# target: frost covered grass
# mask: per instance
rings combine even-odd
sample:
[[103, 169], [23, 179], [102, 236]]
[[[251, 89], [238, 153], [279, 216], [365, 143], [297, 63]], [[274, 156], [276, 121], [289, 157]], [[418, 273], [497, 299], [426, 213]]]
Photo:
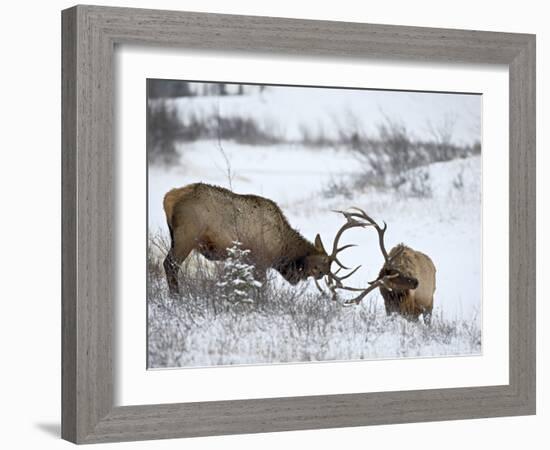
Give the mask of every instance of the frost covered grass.
[[180, 273], [181, 295], [175, 298], [169, 296], [159, 261], [150, 260], [148, 275], [148, 367], [155, 368], [246, 364], [257, 364], [414, 357], [446, 356], [481, 353], [481, 334], [478, 320], [449, 320], [439, 311], [434, 314], [431, 326], [426, 326], [422, 320], [411, 322], [396, 316], [386, 316], [381, 297], [376, 294], [359, 306], [345, 307], [309, 289], [308, 281], [296, 287], [284, 284], [278, 277], [271, 276], [263, 287], [254, 291], [249, 302], [232, 302], [225, 300], [218, 287], [220, 265], [207, 263], [201, 257], [193, 256]]

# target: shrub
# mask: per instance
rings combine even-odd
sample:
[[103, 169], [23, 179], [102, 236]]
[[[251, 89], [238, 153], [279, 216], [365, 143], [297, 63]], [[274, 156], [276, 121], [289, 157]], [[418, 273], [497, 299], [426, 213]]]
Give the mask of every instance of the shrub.
[[[468, 157], [479, 153], [481, 149], [479, 142], [469, 146], [459, 146], [452, 144], [452, 123], [446, 122], [444, 129], [432, 131], [434, 138], [430, 141], [422, 141], [414, 138], [404, 124], [387, 118], [378, 127], [377, 137], [369, 137], [360, 127], [361, 122], [350, 113], [347, 125], [339, 129], [340, 143], [354, 153], [362, 170], [346, 183], [342, 182], [337, 186], [332, 180], [325, 190], [325, 196], [340, 192], [350, 193], [353, 189], [362, 190], [368, 187], [397, 190], [403, 194], [418, 197], [428, 197], [432, 196], [431, 178], [427, 166], [433, 163]], [[459, 186], [461, 181], [457, 180]]]
[[334, 198], [340, 196], [346, 199], [353, 199], [353, 193], [349, 185], [343, 180], [337, 181], [332, 178], [322, 191], [322, 195], [326, 198]]
[[234, 240], [233, 246], [227, 249], [227, 257], [222, 264], [221, 272], [216, 285], [220, 290], [220, 299], [228, 301], [230, 303], [253, 303], [254, 291], [263, 285], [254, 278], [254, 266], [246, 261], [251, 250], [243, 249], [240, 242]]
[[392, 187], [408, 196], [423, 198], [429, 198], [433, 195], [430, 172], [425, 166], [402, 173], [396, 176], [393, 181]]
[[150, 102], [147, 103], [147, 155], [149, 163], [158, 163], [171, 164], [176, 160], [177, 154], [175, 144], [175, 140], [181, 128], [181, 123], [178, 117], [176, 109], [168, 107], [164, 101], [153, 104]]

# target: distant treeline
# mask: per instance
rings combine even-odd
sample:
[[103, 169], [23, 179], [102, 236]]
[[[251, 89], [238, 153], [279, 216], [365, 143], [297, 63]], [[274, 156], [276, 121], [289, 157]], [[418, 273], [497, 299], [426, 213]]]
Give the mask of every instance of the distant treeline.
[[234, 84], [228, 83], [216, 83], [190, 82], [177, 80], [147, 79], [147, 94], [149, 99], [187, 97], [202, 96], [218, 96], [241, 95], [247, 95], [260, 93], [267, 89], [265, 85]]

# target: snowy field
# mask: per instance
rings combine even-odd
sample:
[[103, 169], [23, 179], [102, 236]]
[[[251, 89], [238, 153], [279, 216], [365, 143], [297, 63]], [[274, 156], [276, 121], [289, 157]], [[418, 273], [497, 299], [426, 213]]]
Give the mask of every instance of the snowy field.
[[[231, 188], [237, 193], [262, 195], [277, 202], [294, 228], [311, 241], [319, 232], [326, 247], [331, 247], [334, 235], [343, 222], [343, 217], [332, 211], [358, 205], [379, 221], [387, 222], [386, 248], [402, 242], [429, 255], [437, 268], [433, 323], [431, 327], [386, 315], [380, 294], [375, 290], [359, 306], [346, 308], [321, 296], [309, 280], [293, 288], [272, 270], [270, 287], [281, 294], [261, 305], [213, 304], [206, 296], [185, 302], [169, 298], [161, 267], [162, 253], [157, 246], [149, 245], [149, 367], [175, 367], [267, 363], [476, 354], [481, 352], [481, 162], [480, 155], [431, 164], [421, 170], [426, 174], [430, 195], [412, 196], [399, 189], [366, 188], [352, 191], [346, 195], [326, 195], [327, 185], [352, 179], [364, 170], [352, 152], [336, 147], [310, 147], [295, 143], [255, 146], [226, 141], [213, 140], [177, 143], [178, 162], [172, 165], [149, 165], [148, 222], [150, 236], [164, 236], [168, 234], [161, 200], [168, 189], [199, 181]], [[299, 128], [291, 125], [310, 121], [311, 126], [324, 126], [328, 133], [336, 128], [324, 122], [340, 111], [349, 111], [361, 105], [351, 93], [323, 100], [306, 89], [303, 97], [291, 96], [296, 107], [287, 109], [288, 114], [277, 114], [289, 93], [283, 90], [284, 94], [263, 93], [248, 100], [248, 110], [244, 98], [201, 98], [172, 100], [183, 116], [191, 109], [198, 112], [209, 108], [255, 115], [266, 123], [277, 123], [286, 136], [299, 134]], [[427, 139], [429, 131], [425, 125], [455, 114], [456, 143], [472, 142], [479, 133], [479, 101], [462, 101], [461, 106], [452, 103], [458, 96], [391, 93], [392, 101], [387, 101], [382, 109], [382, 96], [361, 110], [369, 124], [383, 119], [383, 114], [398, 114], [407, 127]], [[346, 231], [343, 241], [359, 246], [345, 251], [341, 258], [347, 266], [363, 265], [348, 281], [350, 285], [363, 286], [376, 277], [383, 262], [375, 231], [368, 229]], [[299, 103], [310, 100], [315, 103], [299, 116]], [[201, 256], [195, 256], [191, 264], [205, 265]]]

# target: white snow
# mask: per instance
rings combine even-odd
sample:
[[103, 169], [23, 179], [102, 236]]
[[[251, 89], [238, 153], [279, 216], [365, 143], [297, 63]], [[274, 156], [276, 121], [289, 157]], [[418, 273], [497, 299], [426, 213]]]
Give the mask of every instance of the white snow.
[[[161, 199], [169, 189], [199, 181], [231, 188], [237, 193], [262, 195], [275, 201], [285, 213], [291, 225], [312, 241], [319, 232], [327, 250], [331, 248], [334, 235], [343, 222], [343, 217], [333, 211], [355, 206], [363, 208], [378, 221], [387, 222], [386, 249], [400, 242], [429, 255], [437, 268], [434, 312], [440, 319], [468, 323], [479, 330], [481, 311], [481, 160], [479, 156], [433, 164], [427, 167], [432, 196], [428, 198], [410, 197], [398, 191], [382, 191], [374, 189], [353, 192], [353, 198], [336, 197], [327, 199], [322, 193], [330, 181], [348, 180], [362, 170], [352, 152], [330, 148], [312, 148], [296, 145], [248, 146], [229, 141], [221, 142], [223, 155], [217, 140], [177, 144], [179, 162], [171, 167], [151, 165], [148, 171], [148, 192], [149, 230], [167, 232]], [[299, 137], [299, 126], [304, 123], [325, 128], [325, 133], [334, 133], [339, 120], [345, 121], [346, 111], [351, 111], [369, 128], [383, 120], [384, 114], [403, 121], [415, 136], [429, 138], [428, 121], [436, 125], [450, 115], [456, 117], [454, 142], [470, 144], [479, 138], [480, 110], [478, 96], [364, 91], [335, 91], [319, 97], [314, 90], [298, 90], [272, 88], [261, 95], [248, 97], [200, 98], [173, 100], [183, 116], [191, 111], [207, 113], [217, 107], [221, 113], [236, 113], [257, 118], [282, 128], [286, 136]], [[346, 350], [346, 342], [328, 342], [323, 354], [328, 359], [403, 356], [403, 339], [418, 339], [418, 326], [400, 322], [390, 322], [379, 347], [370, 342], [368, 348], [361, 347], [368, 337], [362, 335]], [[347, 281], [354, 286], [366, 286], [368, 281], [375, 278], [383, 262], [376, 234], [371, 228], [346, 232], [344, 242], [359, 245], [342, 253], [341, 260], [348, 266], [362, 265], [361, 269]], [[171, 361], [167, 365], [235, 364], [276, 361], [278, 357], [268, 358], [270, 341], [275, 338], [267, 333], [261, 338], [257, 329], [253, 339], [265, 339], [260, 350], [257, 342], [239, 341], [235, 354], [213, 359], [195, 352], [188, 359]], [[431, 348], [411, 345], [415, 350], [407, 356], [457, 354], [478, 352], [480, 347], [473, 348], [465, 341], [455, 341], [444, 349], [439, 342]], [[373, 304], [378, 322], [385, 320], [380, 295], [376, 292], [367, 297], [361, 310]], [[293, 359], [298, 351], [288, 350], [285, 361]], [[201, 332], [204, 338], [216, 324], [212, 323]], [[344, 312], [349, 321], [359, 313]], [[317, 291], [310, 281], [309, 293]], [[415, 329], [409, 334], [405, 333], [410, 325]], [[247, 323], [247, 329], [254, 328], [254, 323]], [[230, 162], [230, 181], [226, 161]], [[201, 337], [194, 334], [192, 339], [200, 341]], [[197, 347], [197, 342], [185, 344]], [[209, 353], [219, 351], [209, 347]], [[284, 330], [284, 325], [273, 329]]]

